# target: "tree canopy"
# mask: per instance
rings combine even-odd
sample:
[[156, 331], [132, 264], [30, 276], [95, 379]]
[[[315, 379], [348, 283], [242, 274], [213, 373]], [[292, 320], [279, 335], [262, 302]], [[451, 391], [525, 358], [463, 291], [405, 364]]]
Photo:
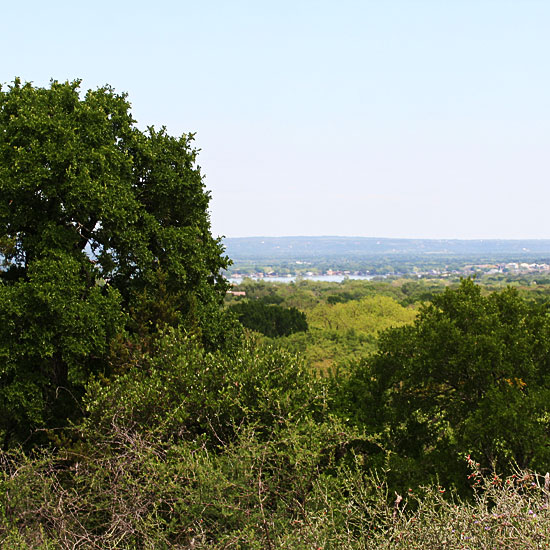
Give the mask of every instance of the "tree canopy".
[[467, 474], [463, 457], [470, 452], [487, 470], [496, 467], [502, 472], [515, 468], [546, 468], [550, 454], [547, 442], [550, 408], [550, 318], [547, 304], [540, 305], [522, 298], [511, 288], [485, 296], [472, 280], [464, 280], [458, 289], [448, 289], [422, 308], [414, 324], [390, 330], [381, 336], [378, 351], [372, 359], [357, 366], [348, 383], [345, 399], [347, 411], [359, 423], [380, 434], [391, 451], [394, 471], [416, 472], [419, 479], [425, 479], [436, 471], [442, 480], [465, 483]]
[[[53, 416], [64, 417], [78, 398], [78, 390], [92, 373], [109, 373], [108, 348], [116, 337], [134, 332], [143, 335], [165, 325], [181, 325], [198, 334], [207, 346], [217, 347], [227, 334], [219, 307], [228, 285], [219, 272], [229, 264], [219, 240], [211, 237], [208, 207], [210, 197], [196, 162], [197, 151], [192, 147], [193, 134], [171, 137], [164, 128], [141, 131], [135, 124], [126, 95], [117, 93], [109, 86], [81, 94], [79, 81], [61, 83], [53, 80], [48, 88], [40, 88], [17, 80], [0, 90], [0, 330], [0, 429], [6, 442], [15, 432], [43, 424]], [[65, 402], [63, 413], [54, 411], [60, 402]]]
[[294, 307], [287, 308], [274, 304], [269, 304], [262, 301], [241, 301], [234, 305], [230, 306], [230, 310], [235, 313], [238, 320], [246, 327], [270, 337], [277, 337], [286, 336], [298, 332], [304, 332], [308, 330], [308, 326], [306, 315]]

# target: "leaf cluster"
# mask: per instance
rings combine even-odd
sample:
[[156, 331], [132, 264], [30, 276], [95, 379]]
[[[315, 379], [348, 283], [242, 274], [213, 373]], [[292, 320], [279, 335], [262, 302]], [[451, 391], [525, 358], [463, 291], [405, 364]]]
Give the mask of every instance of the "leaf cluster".
[[377, 353], [369, 360], [356, 363], [348, 380], [340, 386], [342, 410], [357, 424], [384, 435], [386, 448], [391, 450], [396, 478], [407, 470], [421, 482], [437, 473], [442, 481], [464, 487], [464, 466], [457, 458], [460, 452], [466, 450], [477, 456], [484, 468], [510, 472], [514, 466], [544, 468], [550, 458], [547, 442], [550, 389], [548, 366], [550, 359], [550, 318], [547, 307], [522, 298], [511, 288], [484, 296], [473, 280], [464, 280], [459, 289], [446, 291], [421, 309], [414, 324], [390, 330], [381, 336]]
[[241, 301], [229, 307], [230, 311], [234, 313], [243, 326], [272, 338], [286, 336], [298, 332], [305, 332], [309, 329], [305, 314], [294, 307], [287, 308], [274, 304], [268, 304], [263, 301]]

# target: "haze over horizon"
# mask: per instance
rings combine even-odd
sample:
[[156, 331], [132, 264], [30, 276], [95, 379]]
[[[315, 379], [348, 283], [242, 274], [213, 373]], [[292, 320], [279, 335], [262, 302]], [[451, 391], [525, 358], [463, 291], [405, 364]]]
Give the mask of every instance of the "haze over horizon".
[[515, 238], [510, 239], [490, 238], [486, 239], [482, 238], [469, 238], [465, 239], [440, 237], [434, 238], [429, 237], [425, 238], [421, 237], [387, 237], [380, 235], [375, 235], [371, 236], [365, 235], [328, 235], [254, 235], [230, 237], [222, 237], [226, 239], [273, 239], [314, 238], [329, 238], [364, 239], [399, 240], [423, 240], [446, 241], [484, 241], [488, 240], [497, 241], [550, 241], [550, 238], [543, 238], [525, 239]]
[[128, 92], [139, 127], [166, 125], [171, 134], [194, 132], [207, 188], [212, 191], [211, 214], [213, 234], [229, 236], [339, 235], [386, 238], [479, 239], [549, 239], [550, 78], [547, 57], [550, 47], [550, 3], [542, 0], [414, 1], [401, 0], [281, 1], [276, 3], [214, 0], [200, 3], [174, 0], [79, 3], [31, 1], [4, 5], [0, 41], [4, 53], [0, 81], [9, 83], [16, 76], [44, 87], [51, 80], [83, 79], [83, 90], [109, 83], [119, 92]]

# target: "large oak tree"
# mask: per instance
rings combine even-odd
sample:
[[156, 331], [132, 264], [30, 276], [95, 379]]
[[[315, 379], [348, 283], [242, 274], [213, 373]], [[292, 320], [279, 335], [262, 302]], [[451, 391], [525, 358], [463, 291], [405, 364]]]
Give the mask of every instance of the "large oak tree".
[[17, 80], [0, 90], [0, 312], [0, 432], [6, 446], [11, 439], [26, 439], [32, 428], [60, 423], [77, 408], [82, 387], [92, 373], [107, 373], [109, 348], [115, 336], [133, 332], [149, 333], [166, 324], [179, 324], [198, 334], [207, 346], [216, 347], [224, 337], [224, 326], [219, 307], [228, 286], [219, 271], [228, 265], [220, 241], [211, 236], [208, 209], [209, 199], [192, 145], [193, 134], [171, 137], [164, 129], [141, 131], [134, 122], [126, 96], [106, 87], [80, 94], [79, 81], [61, 83], [54, 81], [45, 89]]

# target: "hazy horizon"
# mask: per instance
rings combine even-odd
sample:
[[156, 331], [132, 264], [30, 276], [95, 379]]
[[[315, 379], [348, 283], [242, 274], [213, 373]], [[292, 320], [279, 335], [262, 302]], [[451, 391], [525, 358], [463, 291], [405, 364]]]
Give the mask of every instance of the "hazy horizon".
[[369, 239], [392, 240], [433, 240], [450, 241], [454, 240], [463, 241], [485, 241], [489, 240], [504, 241], [550, 241], [550, 238], [512, 238], [508, 239], [494, 238], [465, 238], [467, 239], [440, 237], [435, 238], [429, 237], [398, 237], [400, 236], [390, 237], [378, 235], [338, 235], [334, 234], [320, 235], [259, 235], [237, 236], [222, 236], [223, 239], [257, 239], [264, 238], [268, 239], [301, 238], [330, 238]]

